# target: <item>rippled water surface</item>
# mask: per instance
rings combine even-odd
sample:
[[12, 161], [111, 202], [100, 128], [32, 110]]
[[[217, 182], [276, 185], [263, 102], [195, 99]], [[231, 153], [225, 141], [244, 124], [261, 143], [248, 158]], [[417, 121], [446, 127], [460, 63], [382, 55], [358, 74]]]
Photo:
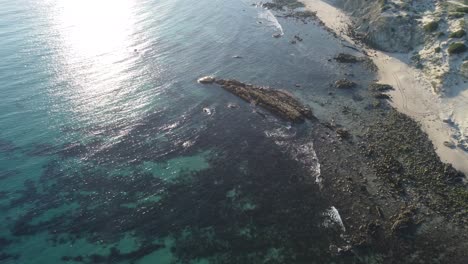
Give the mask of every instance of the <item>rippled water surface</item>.
[[[318, 106], [337, 70], [327, 59], [341, 49], [338, 42], [316, 24], [275, 17], [249, 0], [92, 0], [0, 0], [0, 198], [0, 263], [302, 263], [313, 260], [328, 260], [324, 252], [331, 236], [322, 225], [324, 212], [331, 206], [319, 196], [320, 165], [308, 134], [310, 124], [293, 126], [243, 102], [215, 86], [204, 86], [195, 82], [199, 76], [212, 75], [287, 89], [311, 106]], [[305, 40], [292, 46], [290, 40], [298, 33]], [[276, 40], [271, 34], [282, 32], [284, 36]], [[320, 115], [321, 107], [316, 107], [316, 114]], [[228, 104], [240, 105], [229, 109]]]

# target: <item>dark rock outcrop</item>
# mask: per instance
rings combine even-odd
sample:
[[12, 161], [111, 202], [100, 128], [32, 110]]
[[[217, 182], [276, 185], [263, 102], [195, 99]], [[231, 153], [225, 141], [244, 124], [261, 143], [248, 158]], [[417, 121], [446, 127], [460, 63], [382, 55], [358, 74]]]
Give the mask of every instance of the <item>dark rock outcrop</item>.
[[392, 90], [394, 90], [394, 89], [391, 85], [385, 84], [375, 83], [373, 83], [369, 85], [369, 90], [372, 92], [384, 92]]
[[268, 110], [272, 113], [286, 120], [297, 123], [303, 122], [307, 119], [312, 119], [313, 115], [311, 110], [309, 107], [305, 106], [290, 94], [284, 91], [270, 88], [268, 87], [262, 87], [243, 83], [236, 80], [229, 80], [217, 79], [210, 83], [215, 83], [222, 86], [226, 90], [248, 102], [259, 106]]
[[337, 62], [344, 63], [356, 63], [362, 61], [359, 58], [353, 55], [344, 53], [340, 53], [334, 58]]
[[344, 53], [339, 53], [334, 59], [339, 63], [345, 63], [349, 64], [354, 63], [363, 63], [364, 66], [368, 69], [372, 71], [376, 72], [378, 69], [374, 62], [369, 57], [355, 56], [350, 54]]
[[402, 236], [405, 237], [410, 236], [414, 233], [417, 226], [413, 218], [414, 212], [415, 214], [415, 209], [413, 208], [406, 208], [403, 210], [397, 215], [395, 220], [391, 228], [393, 234], [398, 236]]

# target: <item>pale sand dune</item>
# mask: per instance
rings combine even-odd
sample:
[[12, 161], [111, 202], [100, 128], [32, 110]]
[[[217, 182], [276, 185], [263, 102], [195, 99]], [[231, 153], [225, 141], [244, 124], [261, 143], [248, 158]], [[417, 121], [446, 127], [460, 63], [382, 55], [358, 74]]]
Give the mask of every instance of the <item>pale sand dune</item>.
[[[457, 96], [449, 98], [442, 98], [434, 93], [431, 85], [423, 76], [421, 72], [411, 67], [405, 62], [408, 61], [408, 54], [390, 54], [366, 48], [361, 48], [371, 55], [374, 62], [379, 67], [379, 82], [392, 85], [396, 89], [389, 94], [392, 96], [391, 104], [399, 111], [408, 115], [420, 123], [423, 129], [429, 136], [433, 143], [438, 154], [444, 162], [451, 163], [454, 167], [468, 175], [468, 153], [458, 148], [452, 149], [444, 146], [444, 141], [450, 141], [451, 136], [455, 133], [459, 133], [461, 131], [455, 131], [454, 128], [443, 122], [444, 119], [450, 118], [461, 126], [466, 125], [468, 128], [468, 94], [460, 93]], [[305, 4], [307, 9], [312, 11], [316, 11], [318, 16], [325, 24], [328, 27], [337, 33], [345, 40], [351, 43], [355, 44], [353, 40], [348, 37], [344, 34], [340, 34], [350, 20], [344, 12], [321, 0], [300, 0]]]

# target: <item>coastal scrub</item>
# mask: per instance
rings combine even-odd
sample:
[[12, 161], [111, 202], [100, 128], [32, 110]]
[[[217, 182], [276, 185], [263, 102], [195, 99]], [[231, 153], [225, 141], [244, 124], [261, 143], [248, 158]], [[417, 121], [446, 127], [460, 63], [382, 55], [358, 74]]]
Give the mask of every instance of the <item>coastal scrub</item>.
[[468, 7], [460, 7], [456, 9], [457, 12], [468, 13]]
[[448, 48], [449, 55], [450, 54], [457, 54], [465, 52], [467, 50], [467, 46], [463, 43], [459, 42], [454, 42], [456, 43], [451, 43]]
[[428, 23], [423, 26], [424, 30], [427, 32], [433, 32], [437, 30], [439, 25], [437, 21], [432, 21]]
[[458, 30], [454, 32], [450, 33], [449, 38], [461, 38], [466, 35], [466, 31], [462, 29], [461, 29], [459, 30]]

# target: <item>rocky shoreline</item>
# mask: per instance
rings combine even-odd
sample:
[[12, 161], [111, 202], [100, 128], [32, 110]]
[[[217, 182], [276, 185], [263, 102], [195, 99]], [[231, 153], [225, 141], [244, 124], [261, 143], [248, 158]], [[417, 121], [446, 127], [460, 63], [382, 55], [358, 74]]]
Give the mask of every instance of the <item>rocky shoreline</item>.
[[[343, 79], [337, 80], [330, 88], [336, 91], [329, 91], [328, 109], [341, 107], [342, 111], [327, 119], [314, 118], [311, 123], [312, 129], [311, 136], [316, 153], [321, 165], [321, 191], [328, 201], [340, 211], [343, 229], [335, 230], [337, 234], [330, 244], [329, 253], [335, 255], [339, 263], [451, 263], [460, 264], [468, 262], [468, 220], [468, 189], [465, 175], [448, 164], [443, 163], [435, 151], [434, 145], [416, 121], [392, 108], [387, 100], [392, 99], [387, 93], [395, 89], [389, 84], [373, 82], [367, 83], [359, 79]], [[301, 112], [304, 106], [288, 94], [281, 91], [246, 84], [233, 80], [218, 80], [214, 78], [199, 79], [201, 83], [215, 83], [250, 103], [256, 103], [287, 120], [301, 122], [312, 117], [311, 111]], [[375, 74], [376, 64], [368, 64], [369, 58], [341, 53], [332, 58], [338, 63], [350, 64], [367, 70], [370, 75]], [[273, 1], [273, 5], [266, 6], [287, 14], [294, 14], [295, 0]], [[344, 104], [335, 103], [335, 96], [343, 97]], [[358, 100], [349, 95], [358, 91], [362, 97]]]
[[[393, 89], [390, 85], [371, 82], [365, 90], [363, 101], [380, 101], [365, 110], [346, 106], [342, 113], [360, 127], [336, 124], [333, 120], [312, 119], [311, 136], [318, 159], [321, 164], [321, 191], [323, 196], [338, 209], [342, 219], [342, 227], [332, 231], [338, 233], [330, 243], [329, 251], [339, 263], [347, 263], [368, 258], [371, 262], [362, 263], [436, 263], [435, 259], [440, 259], [441, 263], [465, 263], [468, 258], [465, 251], [468, 239], [468, 233], [466, 229], [468, 216], [468, 189], [464, 181], [465, 175], [444, 163], [438, 157], [430, 140], [415, 121], [392, 108], [383, 100], [376, 99], [375, 94], [384, 94]], [[306, 116], [311, 117], [311, 111], [285, 92], [268, 88], [245, 84], [235, 80], [227, 80], [204, 77], [199, 80], [200, 83], [218, 85], [249, 103], [256, 102], [276, 115], [284, 117], [281, 107], [307, 109]], [[300, 110], [293, 115], [284, 119], [290, 121], [298, 120]], [[354, 89], [360, 89], [365, 83], [358, 83]], [[415, 256], [419, 262], [414, 261]]]
[[[370, 103], [363, 109], [343, 105], [342, 120], [350, 119], [352, 124], [337, 124], [335, 120], [318, 120], [313, 130], [314, 146], [321, 164], [323, 192], [327, 199], [339, 209], [345, 230], [330, 244], [329, 253], [334, 254], [345, 263], [407, 263], [468, 263], [468, 256], [466, 252], [468, 237], [468, 189], [466, 183], [466, 176], [448, 164], [443, 163], [435, 152], [433, 144], [417, 122], [392, 108], [385, 100], [391, 98], [387, 93], [395, 88], [385, 83], [375, 83], [364, 84], [359, 81], [340, 79], [331, 88], [344, 88], [343, 97], [348, 90], [359, 90], [361, 86], [367, 87], [363, 100]], [[339, 63], [359, 64], [370, 59], [366, 57], [361, 58], [348, 54], [338, 54], [334, 59]], [[294, 0], [289, 1], [273, 1], [276, 10], [292, 13], [288, 8]], [[370, 75], [374, 70], [368, 68]]]
[[468, 216], [468, 191], [463, 181], [465, 176], [449, 165], [442, 163], [436, 154], [430, 141], [416, 122], [392, 109], [382, 106], [373, 109], [361, 131], [349, 130], [350, 135], [346, 140], [342, 140], [337, 132], [332, 131], [325, 137], [317, 133], [315, 144], [322, 167], [323, 191], [328, 198], [340, 211], [346, 230], [342, 240], [338, 240], [331, 250], [339, 254], [351, 255], [359, 259], [372, 258], [375, 263], [437, 263], [438, 258], [443, 263], [465, 263], [468, 257], [465, 251], [468, 234], [466, 229]]

